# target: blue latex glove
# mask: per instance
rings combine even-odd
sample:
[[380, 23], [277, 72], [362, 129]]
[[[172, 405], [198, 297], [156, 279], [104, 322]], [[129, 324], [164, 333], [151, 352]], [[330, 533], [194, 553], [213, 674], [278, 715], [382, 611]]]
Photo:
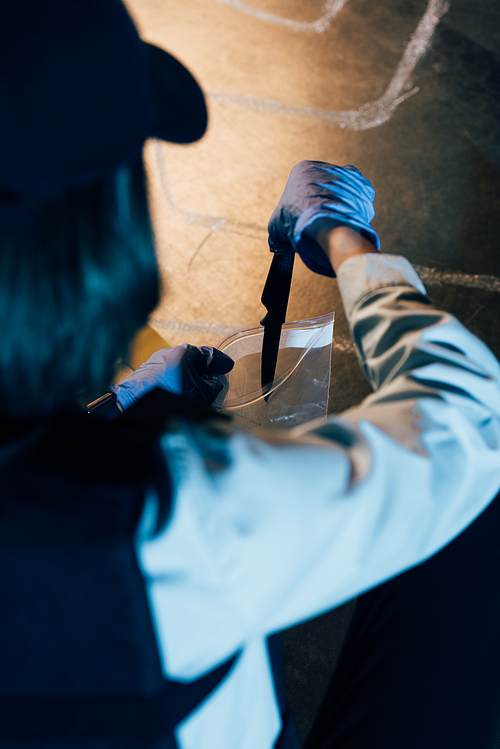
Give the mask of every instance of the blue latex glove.
[[375, 192], [370, 182], [352, 165], [341, 167], [318, 161], [302, 161], [293, 168], [282, 196], [269, 221], [269, 245], [272, 252], [278, 253], [289, 250], [291, 245], [309, 269], [320, 274], [334, 278], [335, 274], [325, 253], [317, 242], [305, 233], [306, 228], [319, 218], [332, 220], [332, 228], [336, 225], [348, 225], [357, 229], [380, 251], [380, 239], [370, 224], [375, 215], [373, 204]]
[[119, 404], [124, 410], [149, 391], [158, 387], [190, 398], [200, 404], [209, 406], [213, 402], [224, 386], [212, 377], [216, 375], [227, 374], [235, 364], [229, 356], [212, 347], [207, 346], [197, 347], [187, 344], [174, 347], [162, 349], [156, 352], [132, 374], [124, 380], [110, 388], [116, 395]]

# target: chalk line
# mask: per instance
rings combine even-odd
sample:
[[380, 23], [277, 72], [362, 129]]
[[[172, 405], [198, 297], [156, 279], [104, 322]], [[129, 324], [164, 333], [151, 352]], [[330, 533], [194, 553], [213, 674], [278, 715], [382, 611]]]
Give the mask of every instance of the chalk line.
[[414, 264], [413, 266], [420, 277], [425, 284], [437, 286], [450, 285], [476, 289], [496, 293], [500, 293], [500, 279], [496, 276], [473, 274], [465, 274], [448, 271], [441, 271], [435, 268], [431, 268]]
[[411, 88], [411, 76], [416, 66], [429, 47], [437, 24], [449, 8], [449, 0], [429, 0], [428, 7], [406, 46], [404, 52], [393, 76], [385, 92], [377, 99], [352, 110], [325, 110], [289, 104], [279, 101], [257, 97], [250, 94], [241, 95], [215, 92], [208, 94], [209, 98], [220, 103], [240, 106], [265, 113], [314, 118], [334, 123], [343, 128], [347, 128], [355, 131], [364, 130], [379, 126], [390, 119], [399, 105], [408, 98], [418, 92], [418, 87]]
[[[156, 141], [154, 146], [160, 178], [160, 182], [169, 208], [173, 213], [180, 214], [188, 225], [199, 225], [209, 228], [212, 233], [222, 231], [252, 237], [267, 242], [267, 228], [258, 224], [242, 222], [232, 219], [187, 211], [179, 206], [175, 201], [173, 196], [161, 151], [160, 142]], [[500, 294], [500, 279], [496, 276], [476, 274], [467, 274], [451, 271], [443, 271], [436, 268], [413, 264], [413, 266], [423, 282], [429, 285], [451, 285], [477, 289]], [[203, 325], [211, 325], [211, 323], [199, 323]], [[227, 334], [235, 331], [230, 325], [231, 330]]]
[[261, 225], [249, 222], [245, 222], [233, 219], [188, 211], [179, 206], [174, 199], [161, 148], [161, 141], [155, 139], [154, 144], [154, 148], [160, 179], [160, 183], [168, 206], [172, 212], [180, 214], [188, 225], [196, 225], [203, 226], [214, 232], [220, 231], [229, 232], [245, 236], [258, 237], [259, 239], [267, 237], [267, 229]]
[[[384, 94], [373, 102], [364, 105], [357, 110], [337, 111], [329, 111], [291, 105], [276, 101], [258, 98], [251, 95], [240, 95], [212, 93], [207, 96], [213, 100], [226, 103], [246, 106], [259, 111], [320, 118], [354, 130], [362, 130], [381, 125], [389, 119], [397, 107], [406, 99], [419, 91], [418, 86], [402, 94], [402, 91], [410, 85], [410, 77], [416, 65], [428, 48], [435, 29], [440, 19], [449, 8], [449, 0], [430, 0], [425, 13], [406, 47], [395, 73]], [[223, 231], [255, 237], [266, 233], [265, 229], [257, 224], [216, 216], [188, 211], [177, 205], [174, 199], [158, 141], [155, 142], [155, 150], [161, 183], [166, 200], [172, 210], [182, 215], [186, 223], [203, 226], [213, 231]], [[341, 7], [332, 3], [330, 10]], [[218, 0], [223, 3], [230, 0]]]
[[[193, 322], [189, 323], [171, 320], [158, 319], [154, 318], [149, 320], [149, 324], [154, 328], [173, 331], [182, 331], [191, 334], [201, 334], [220, 335], [221, 339], [242, 330], [247, 330], [258, 327], [255, 323], [246, 325], [225, 324], [206, 322]], [[346, 337], [334, 337], [333, 344], [333, 348], [338, 350], [343, 353], [349, 353], [354, 352], [355, 348], [351, 339]]]
[[251, 6], [241, 0], [217, 0], [217, 2], [231, 7], [255, 18], [259, 20], [276, 24], [282, 25], [295, 31], [304, 32], [322, 33], [328, 29], [332, 20], [341, 10], [348, 0], [327, 0], [324, 7], [324, 14], [313, 22], [302, 22], [279, 16]]
[[[500, 293], [500, 278], [488, 275], [470, 274], [448, 271], [442, 271], [436, 268], [412, 264], [423, 282], [429, 286], [444, 286], [449, 285], [496, 293]], [[183, 331], [190, 334], [208, 334], [221, 336], [221, 339], [242, 330], [257, 327], [255, 323], [241, 324], [226, 324], [211, 322], [185, 322], [174, 320], [167, 320], [160, 318], [153, 318], [148, 322], [155, 328], [177, 331]], [[348, 353], [354, 350], [354, 346], [350, 338], [334, 337], [334, 348], [342, 352]]]
[[340, 336], [334, 336], [332, 344], [333, 349], [342, 353], [355, 353], [355, 347], [353, 342], [351, 338]]
[[[247, 328], [243, 325], [212, 323], [214, 322], [182, 322], [174, 320], [166, 320], [159, 318], [153, 318], [149, 320], [149, 324], [154, 328], [176, 331], [183, 331], [194, 334], [200, 334], [204, 333], [213, 335], [214, 334], [227, 337], [243, 329], [247, 329], [253, 326], [248, 324]], [[254, 323], [253, 327], [257, 327]]]

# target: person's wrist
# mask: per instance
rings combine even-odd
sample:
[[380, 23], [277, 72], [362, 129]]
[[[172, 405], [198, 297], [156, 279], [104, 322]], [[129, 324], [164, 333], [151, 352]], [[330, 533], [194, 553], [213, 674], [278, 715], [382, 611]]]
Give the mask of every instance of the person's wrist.
[[323, 229], [318, 237], [318, 241], [326, 253], [336, 274], [342, 263], [349, 258], [358, 255], [377, 252], [375, 247], [360, 231], [353, 227], [348, 225], [342, 225], [328, 229]]
[[314, 221], [304, 230], [304, 234], [318, 243], [329, 259], [335, 273], [343, 262], [350, 257], [377, 251], [374, 245], [356, 227], [338, 220], [325, 217], [320, 217]]

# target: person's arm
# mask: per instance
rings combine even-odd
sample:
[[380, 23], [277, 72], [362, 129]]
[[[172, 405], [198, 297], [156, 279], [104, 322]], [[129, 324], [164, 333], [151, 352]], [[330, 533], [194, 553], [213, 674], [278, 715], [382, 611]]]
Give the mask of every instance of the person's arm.
[[[318, 426], [313, 423], [288, 432], [273, 432], [261, 439], [237, 430], [226, 434], [181, 422], [163, 442], [174, 485], [172, 518], [167, 528], [154, 540], [147, 531], [155, 523], [156, 499], [150, 497], [137, 538], [137, 553], [146, 578], [165, 673], [175, 678], [193, 678], [241, 648], [242, 655], [226, 683], [178, 729], [177, 738], [182, 749], [212, 749], [214, 735], [220, 736], [224, 746], [272, 746], [279, 731], [279, 714], [274, 703], [264, 637], [333, 608], [421, 562], [446, 545], [482, 512], [500, 488], [500, 366], [488, 348], [450, 315], [431, 307], [420, 279], [404, 257], [377, 254], [353, 236], [347, 246], [337, 230], [331, 257], [362, 368], [376, 392], [355, 408]], [[248, 720], [233, 721], [236, 707], [245, 704]]]
[[[405, 258], [369, 253], [347, 259], [339, 268], [339, 283], [363, 369], [376, 391], [361, 404], [340, 416], [331, 416], [327, 423], [267, 435], [265, 440], [238, 431], [226, 436], [183, 424], [163, 441], [175, 485], [174, 512], [170, 525], [156, 540], [141, 536], [139, 555], [147, 573], [169, 673], [188, 676], [217, 663], [250, 638], [286, 627], [338, 605], [431, 556], [461, 532], [487, 506], [500, 487], [500, 367], [489, 349], [449, 314], [433, 309], [416, 274]], [[199, 620], [204, 623], [194, 642], [186, 640], [185, 631], [195, 631]]]
[[368, 253], [374, 253], [377, 251], [373, 243], [360, 233], [360, 231], [351, 226], [343, 224], [336, 225], [332, 227], [332, 222], [327, 219], [319, 219], [308, 228], [306, 233], [318, 243], [327, 256], [336, 275], [342, 263], [351, 257]]
[[195, 347], [189, 344], [183, 344], [174, 347], [161, 349], [153, 353], [151, 357], [126, 378], [109, 388], [107, 393], [85, 407], [88, 413], [95, 418], [106, 420], [112, 420], [151, 390], [158, 388], [186, 397], [204, 406], [211, 405], [223, 387], [216, 377], [229, 372], [235, 364], [230, 357], [210, 346]]
[[189, 344], [183, 344], [174, 347], [161, 349], [153, 353], [151, 357], [126, 378], [110, 388], [116, 395], [117, 401], [123, 411], [152, 389], [160, 388], [188, 398], [202, 405], [211, 405], [223, 387], [217, 379], [217, 375], [226, 374], [235, 366], [231, 358], [214, 347], [208, 346], [195, 347]]
[[[171, 522], [156, 540], [148, 537], [148, 516], [156, 510], [151, 499], [138, 538], [138, 554], [148, 579], [167, 673], [188, 677], [212, 666], [246, 642], [325, 611], [426, 559], [452, 540], [486, 507], [500, 487], [500, 366], [490, 350], [448, 313], [433, 309], [417, 274], [403, 257], [376, 254], [357, 237], [368, 239], [375, 249], [380, 242], [364, 219], [374, 217], [365, 201], [374, 191], [357, 170], [312, 165], [302, 162], [292, 194], [273, 215], [271, 245], [276, 251], [291, 238], [306, 263], [336, 274], [360, 363], [375, 392], [358, 406], [318, 427], [315, 423], [285, 433], [271, 432], [263, 440], [236, 430], [231, 434], [219, 434], [180, 421], [175, 433], [165, 435], [164, 446], [175, 489]], [[331, 265], [314, 236], [309, 244], [303, 242], [304, 231], [317, 220], [318, 205], [323, 218], [338, 222], [326, 236]], [[319, 187], [330, 203], [319, 203], [310, 191]], [[299, 207], [305, 193], [309, 203], [304, 220]], [[186, 638], [186, 631], [197, 632], [199, 620], [204, 625], [195, 638]], [[326, 187], [316, 175], [333, 174]], [[340, 230], [347, 224], [354, 227], [355, 237]], [[349, 202], [343, 221], [340, 212], [344, 199]]]
[[[370, 182], [353, 166], [340, 167], [323, 162], [302, 161], [292, 169], [283, 194], [269, 221], [268, 227], [269, 235], [268, 240], [271, 251], [278, 254], [294, 249], [309, 269], [316, 273], [333, 277], [335, 273], [330, 257], [338, 264], [351, 252], [380, 251], [380, 240], [370, 223], [375, 215], [373, 203], [375, 192]], [[330, 247], [330, 232], [336, 238]], [[343, 230], [333, 233], [335, 227]]]
[[[273, 746], [280, 724], [273, 697], [264, 638], [268, 634], [333, 608], [429, 557], [454, 538], [487, 506], [500, 487], [500, 366], [490, 350], [450, 315], [432, 308], [419, 278], [405, 258], [375, 254], [365, 244], [344, 246], [345, 233], [327, 231], [328, 240], [335, 239], [330, 265], [315, 238], [310, 247], [316, 256], [304, 255], [308, 264], [337, 277], [361, 365], [375, 392], [357, 407], [318, 426], [313, 423], [288, 432], [274, 432], [261, 439], [238, 430], [227, 433], [178, 421], [176, 429], [164, 436], [163, 444], [174, 487], [171, 521], [155, 539], [150, 535], [158, 505], [154, 495], [148, 499], [137, 536], [137, 552], [146, 580], [164, 671], [173, 678], [194, 678], [242, 648], [243, 653], [228, 681], [178, 729], [177, 738], [182, 749], [212, 749], [214, 734], [224, 746]], [[235, 722], [234, 714], [244, 704], [246, 714]], [[272, 236], [275, 249], [280, 240], [280, 230]], [[370, 231], [365, 224], [361, 236], [367, 239]], [[279, 223], [289, 221], [286, 210]]]

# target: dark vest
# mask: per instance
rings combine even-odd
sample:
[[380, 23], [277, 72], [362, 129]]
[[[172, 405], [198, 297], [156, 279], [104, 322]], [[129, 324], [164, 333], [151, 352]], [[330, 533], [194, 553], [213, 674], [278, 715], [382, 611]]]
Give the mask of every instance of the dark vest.
[[236, 657], [189, 685], [164, 679], [144, 586], [133, 548], [133, 535], [141, 512], [146, 484], [153, 481], [162, 498], [164, 520], [168, 518], [170, 488], [164, 460], [159, 459], [158, 437], [165, 427], [165, 413], [176, 412], [189, 418], [203, 419], [214, 415], [158, 390], [113, 422], [100, 422], [80, 413], [57, 418], [49, 424], [27, 425], [0, 424], [3, 440], [0, 455], [0, 749], [158, 749], [176, 746], [172, 730], [224, 679]]

